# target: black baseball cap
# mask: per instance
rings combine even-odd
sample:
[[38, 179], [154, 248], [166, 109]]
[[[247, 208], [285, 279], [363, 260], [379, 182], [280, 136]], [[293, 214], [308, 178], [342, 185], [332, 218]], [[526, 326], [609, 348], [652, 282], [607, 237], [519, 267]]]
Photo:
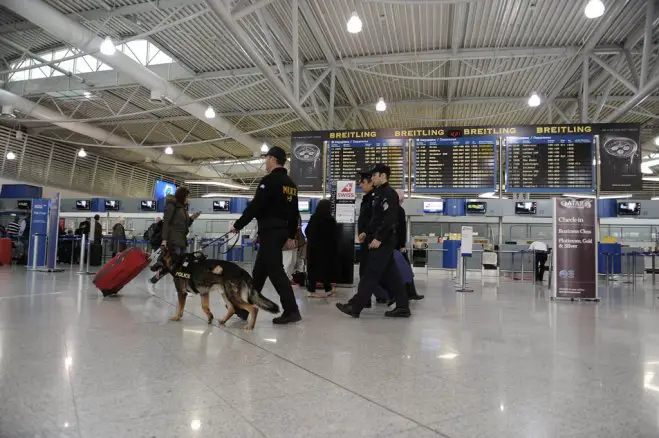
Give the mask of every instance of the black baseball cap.
[[283, 165], [286, 161], [286, 153], [282, 148], [277, 146], [272, 146], [265, 155], [266, 157], [270, 156], [276, 158], [279, 164]]
[[370, 172], [360, 172], [359, 174], [360, 176], [360, 180], [358, 181], [370, 180], [372, 177], [372, 173]]
[[381, 173], [386, 174], [388, 178], [391, 174], [391, 168], [385, 164], [380, 163], [376, 165], [370, 170], [370, 174]]

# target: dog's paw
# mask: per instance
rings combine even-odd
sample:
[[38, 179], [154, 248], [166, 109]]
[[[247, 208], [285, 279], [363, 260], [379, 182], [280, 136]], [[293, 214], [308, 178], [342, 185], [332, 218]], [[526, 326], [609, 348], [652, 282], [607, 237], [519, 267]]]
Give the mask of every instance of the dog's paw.
[[209, 323], [207, 324], [212, 324], [212, 323], [214, 319], [213, 315], [210, 315], [208, 318], [207, 322]]
[[174, 316], [173, 316], [168, 320], [173, 321], [180, 321], [182, 318], [180, 316], [176, 315]]

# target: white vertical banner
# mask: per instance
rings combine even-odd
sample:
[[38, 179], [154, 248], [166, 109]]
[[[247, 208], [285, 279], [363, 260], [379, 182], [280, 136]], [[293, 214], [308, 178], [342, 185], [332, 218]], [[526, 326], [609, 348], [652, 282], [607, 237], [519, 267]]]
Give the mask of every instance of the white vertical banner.
[[462, 226], [461, 231], [461, 255], [471, 256], [473, 248], [473, 226]]
[[338, 223], [343, 223], [350, 224], [355, 223], [355, 212], [356, 190], [356, 181], [337, 181], [336, 188], [336, 195], [335, 218]]

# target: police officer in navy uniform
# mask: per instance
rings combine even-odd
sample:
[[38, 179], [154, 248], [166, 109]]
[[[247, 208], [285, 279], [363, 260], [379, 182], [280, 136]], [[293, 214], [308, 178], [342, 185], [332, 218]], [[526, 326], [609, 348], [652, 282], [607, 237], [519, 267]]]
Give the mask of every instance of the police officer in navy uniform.
[[[359, 215], [357, 223], [357, 229], [358, 239], [360, 243], [360, 252], [359, 275], [360, 279], [364, 274], [365, 268], [368, 261], [368, 253], [369, 249], [366, 240], [366, 229], [370, 222], [372, 215], [372, 202], [375, 188], [372, 180], [372, 176], [370, 172], [361, 172], [359, 186], [364, 194], [361, 202]], [[380, 286], [374, 293], [377, 303], [389, 303], [389, 297]], [[366, 309], [371, 307], [370, 299], [365, 305]]]
[[408, 317], [412, 314], [409, 309], [409, 300], [402, 279], [394, 261], [393, 252], [397, 244], [396, 231], [399, 204], [397, 192], [387, 183], [392, 170], [384, 164], [377, 164], [372, 171], [372, 181], [376, 187], [372, 201], [372, 215], [365, 232], [365, 241], [368, 245], [368, 262], [364, 270], [364, 274], [360, 280], [357, 293], [347, 304], [337, 303], [336, 307], [342, 312], [354, 317], [358, 318], [362, 310], [368, 303], [372, 294], [378, 286], [382, 286], [396, 302], [396, 308], [385, 313], [386, 317]]
[[241, 216], [232, 227], [232, 232], [237, 232], [246, 226], [255, 218], [258, 223], [258, 235], [260, 246], [253, 270], [253, 285], [256, 290], [261, 291], [268, 276], [280, 297], [283, 310], [282, 315], [273, 319], [274, 324], [286, 324], [300, 321], [301, 318], [292, 287], [283, 267], [282, 248], [294, 248], [296, 243], [295, 238], [297, 232], [299, 215], [297, 186], [288, 175], [284, 165], [286, 161], [286, 153], [282, 148], [274, 146], [265, 154], [265, 167], [268, 174], [260, 181], [254, 197]]

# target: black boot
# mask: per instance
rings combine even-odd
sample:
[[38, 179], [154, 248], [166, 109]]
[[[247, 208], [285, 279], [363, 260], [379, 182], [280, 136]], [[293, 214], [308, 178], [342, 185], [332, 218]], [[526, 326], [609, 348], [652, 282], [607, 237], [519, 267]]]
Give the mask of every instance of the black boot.
[[385, 312], [385, 316], [387, 317], [400, 318], [406, 318], [411, 316], [411, 312], [410, 312], [409, 308], [405, 308], [397, 307], [395, 309]]
[[351, 304], [336, 303], [336, 307], [342, 312], [354, 318], [359, 318], [360, 314], [354, 308]]
[[419, 295], [416, 290], [414, 282], [413, 282], [405, 284], [408, 297], [411, 300], [422, 300], [425, 298], [424, 295]]
[[298, 310], [294, 312], [284, 312], [278, 317], [276, 317], [272, 320], [273, 324], [282, 325], [298, 322], [302, 320], [301, 316]]

